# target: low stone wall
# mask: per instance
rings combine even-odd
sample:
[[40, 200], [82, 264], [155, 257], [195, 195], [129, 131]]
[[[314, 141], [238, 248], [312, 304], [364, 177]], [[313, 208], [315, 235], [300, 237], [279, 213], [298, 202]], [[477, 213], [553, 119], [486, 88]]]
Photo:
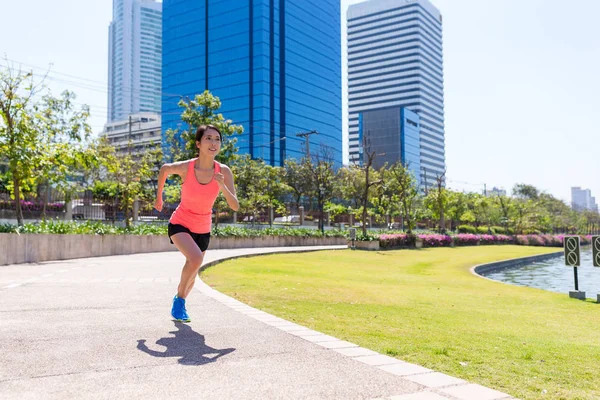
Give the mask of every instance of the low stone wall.
[[471, 269], [471, 272], [475, 274], [480, 276], [485, 277], [484, 274], [498, 271], [510, 268], [514, 268], [519, 267], [537, 262], [540, 262], [557, 257], [564, 253], [560, 251], [551, 253], [514, 259], [507, 260], [484, 264], [476, 266]]
[[[29, 234], [0, 233], [0, 265], [4, 265], [81, 258], [156, 252], [175, 251], [175, 246], [171, 244], [166, 236], [158, 235], [87, 235]], [[341, 245], [346, 244], [346, 238], [313, 238], [291, 237], [276, 237], [267, 236], [251, 238], [219, 237], [212, 237], [209, 249], [219, 249], [265, 247], [310, 246], [315, 245]]]

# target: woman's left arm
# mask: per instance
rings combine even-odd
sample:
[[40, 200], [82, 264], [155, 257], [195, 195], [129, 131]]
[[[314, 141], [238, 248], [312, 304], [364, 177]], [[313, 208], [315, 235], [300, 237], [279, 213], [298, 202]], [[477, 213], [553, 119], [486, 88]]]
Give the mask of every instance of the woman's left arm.
[[215, 175], [215, 179], [219, 185], [221, 190], [224, 195], [229, 206], [233, 211], [237, 211], [239, 208], [239, 202], [236, 196], [236, 192], [235, 188], [233, 175], [229, 167], [225, 165], [221, 164], [221, 172]]

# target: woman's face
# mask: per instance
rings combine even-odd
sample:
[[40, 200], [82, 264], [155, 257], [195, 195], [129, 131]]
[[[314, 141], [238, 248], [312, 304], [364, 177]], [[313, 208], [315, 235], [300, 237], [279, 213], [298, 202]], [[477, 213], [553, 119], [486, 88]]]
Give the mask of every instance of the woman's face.
[[208, 154], [215, 156], [219, 151], [221, 147], [221, 141], [219, 133], [215, 130], [210, 128], [205, 131], [200, 141], [196, 141], [196, 145], [201, 153]]

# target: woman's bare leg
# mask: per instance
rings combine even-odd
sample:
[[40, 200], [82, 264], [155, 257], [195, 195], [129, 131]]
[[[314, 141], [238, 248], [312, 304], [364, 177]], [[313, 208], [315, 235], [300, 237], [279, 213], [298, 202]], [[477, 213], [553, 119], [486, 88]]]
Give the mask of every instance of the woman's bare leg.
[[[184, 298], [188, 298], [187, 297], [192, 290], [195, 283], [196, 278], [199, 270], [201, 266], [201, 263], [200, 266], [193, 275], [193, 276], [190, 277], [190, 279], [189, 283], [184, 292], [185, 296]], [[202, 252], [202, 258], [204, 258], [205, 252]]]
[[180, 252], [186, 257], [186, 261], [182, 270], [177, 296], [180, 298], [185, 299], [193, 287], [195, 280], [195, 278], [202, 264], [204, 254], [188, 233], [184, 232], [180, 232], [171, 236], [171, 239]]

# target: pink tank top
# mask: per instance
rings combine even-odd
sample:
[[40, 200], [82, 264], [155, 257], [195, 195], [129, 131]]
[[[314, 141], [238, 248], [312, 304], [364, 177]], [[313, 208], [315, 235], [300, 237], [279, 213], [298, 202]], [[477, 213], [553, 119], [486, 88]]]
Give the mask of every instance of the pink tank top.
[[[181, 201], [177, 208], [172, 214], [169, 222], [173, 224], [178, 224], [187, 228], [194, 233], [210, 233], [212, 225], [212, 208], [219, 193], [219, 185], [213, 178], [209, 183], [205, 184], [199, 183], [196, 177], [194, 169], [196, 159], [191, 160], [188, 164], [187, 174], [181, 188]], [[218, 173], [222, 170], [219, 163], [214, 161], [214, 173]]]

